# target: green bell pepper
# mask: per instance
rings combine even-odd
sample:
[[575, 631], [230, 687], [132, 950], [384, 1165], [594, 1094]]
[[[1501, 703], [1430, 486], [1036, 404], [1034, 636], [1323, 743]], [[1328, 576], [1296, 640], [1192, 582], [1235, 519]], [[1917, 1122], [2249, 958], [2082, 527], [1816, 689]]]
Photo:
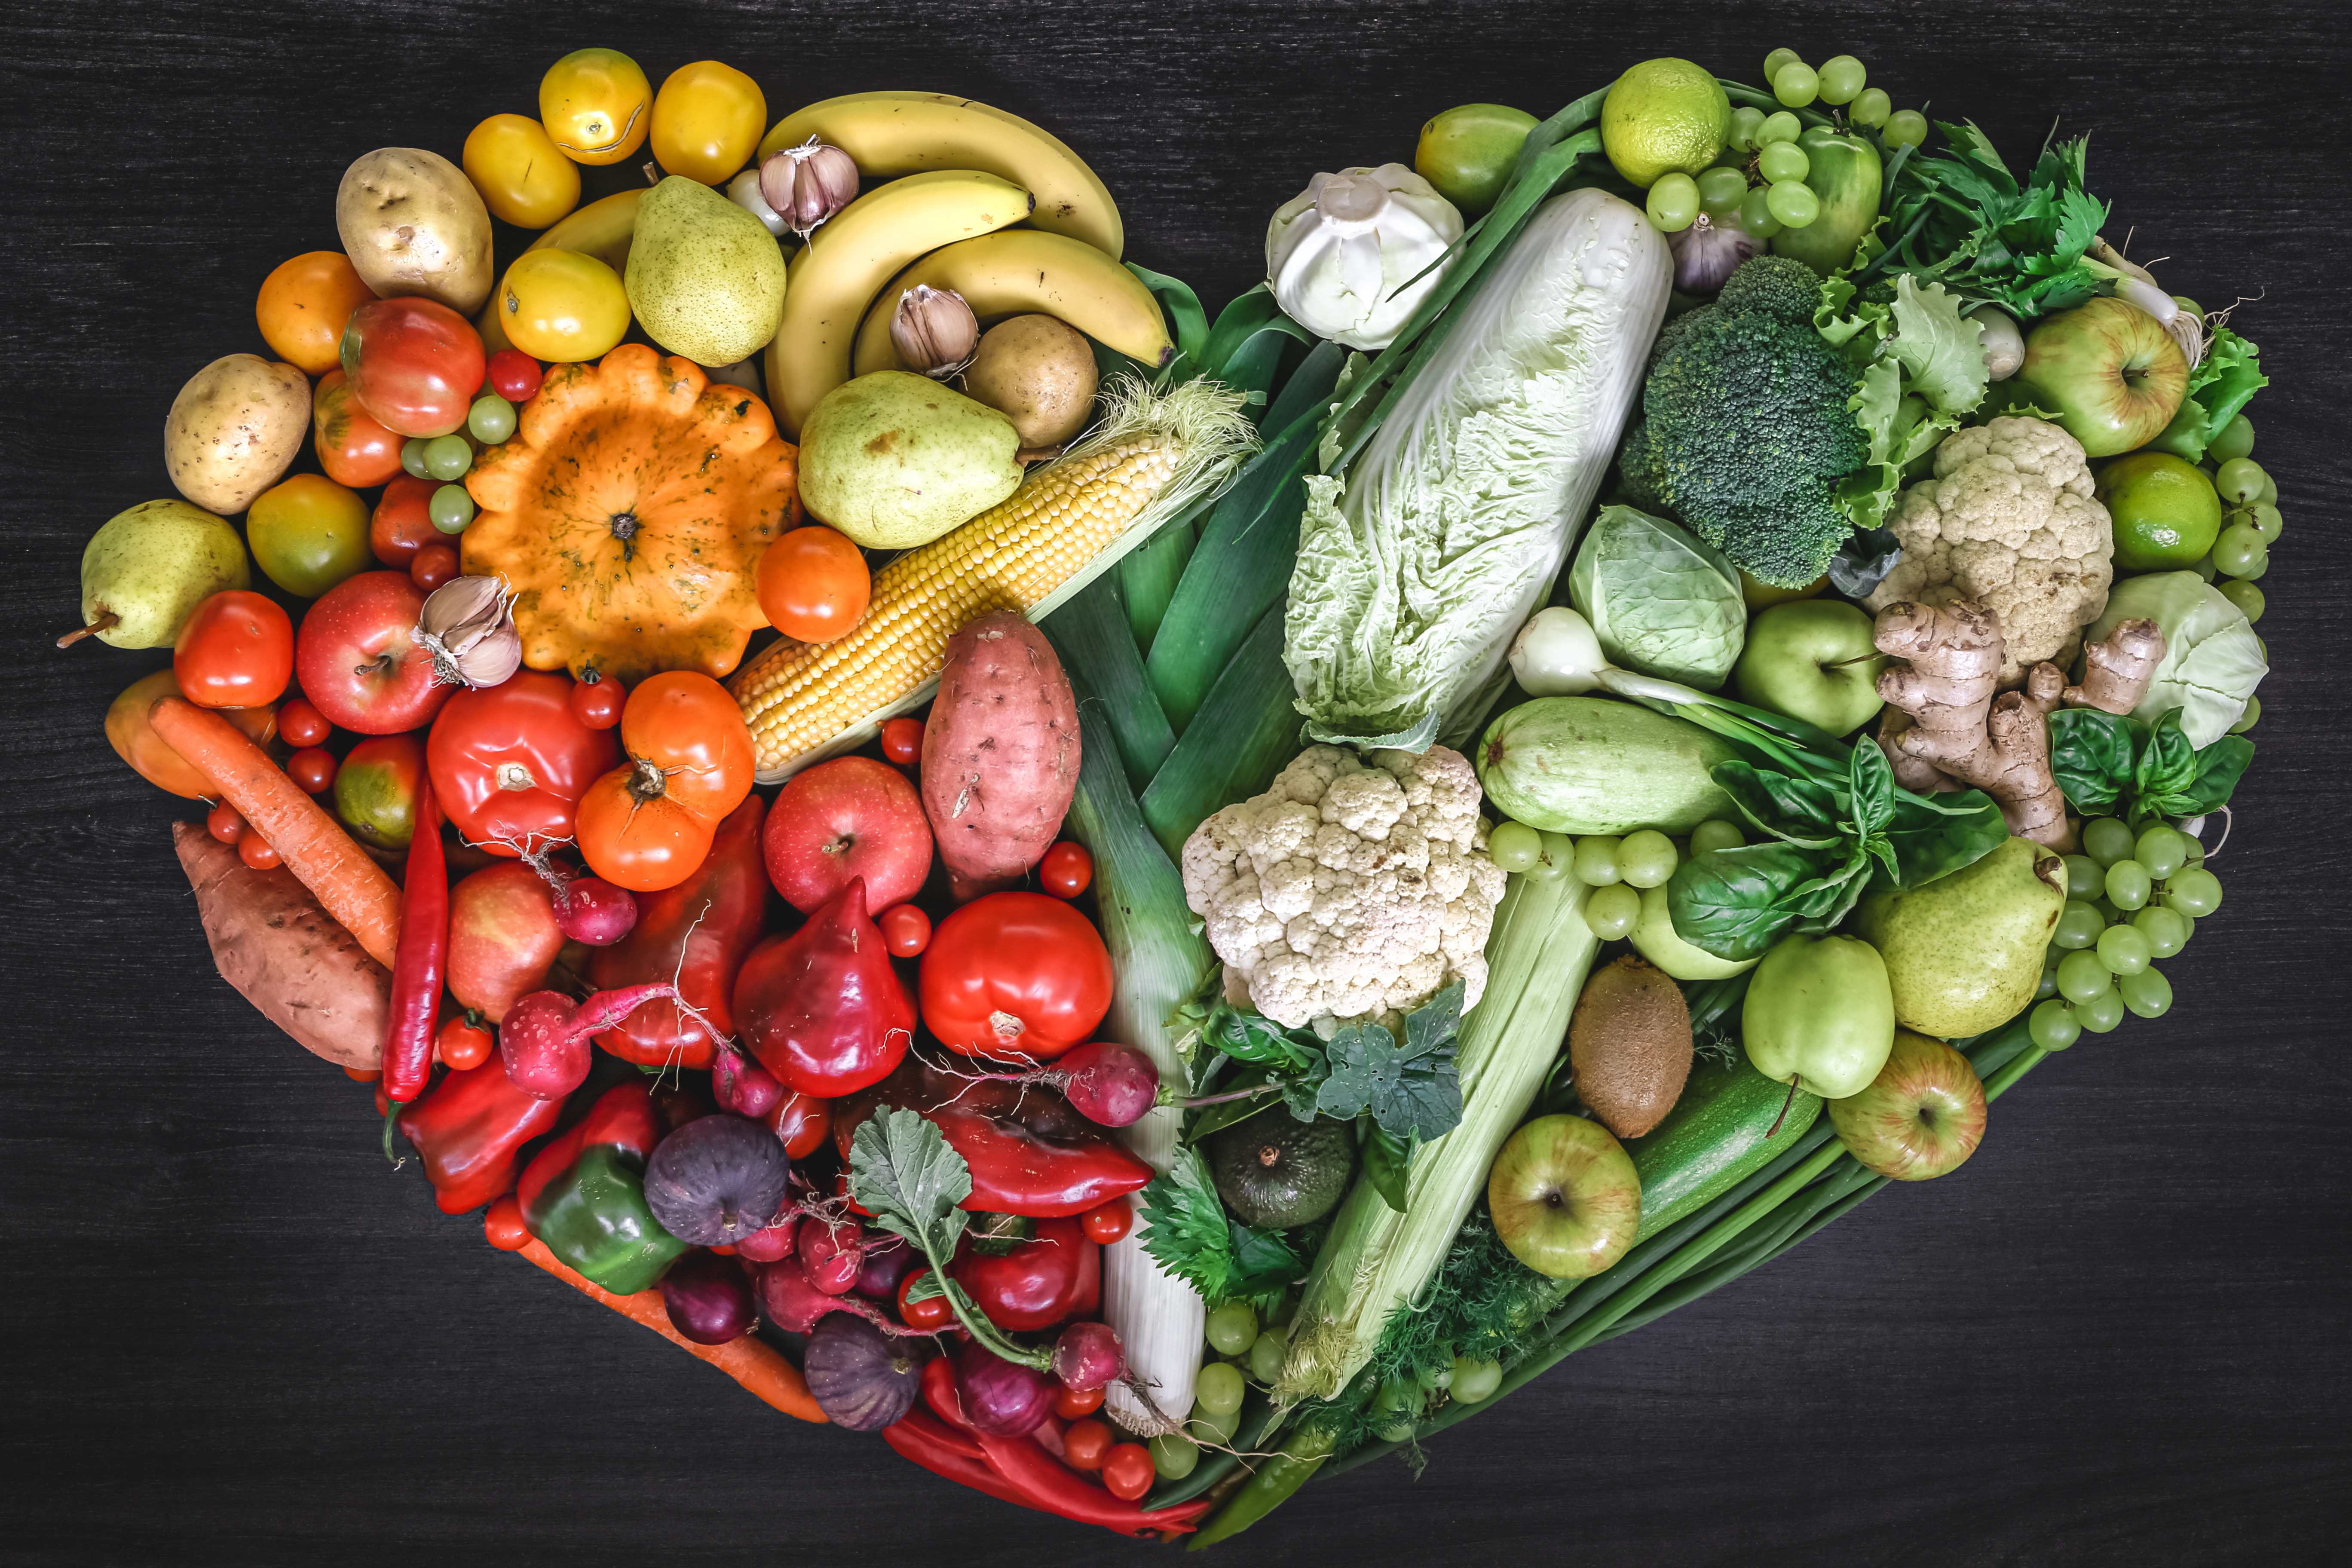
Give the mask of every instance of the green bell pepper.
[[619, 1085], [600, 1098], [582, 1121], [544, 1146], [526, 1168], [516, 1190], [527, 1227], [553, 1255], [587, 1279], [618, 1295], [650, 1289], [688, 1246], [664, 1230], [646, 1205], [644, 1191], [645, 1163], [660, 1136], [648, 1090], [642, 1083]]

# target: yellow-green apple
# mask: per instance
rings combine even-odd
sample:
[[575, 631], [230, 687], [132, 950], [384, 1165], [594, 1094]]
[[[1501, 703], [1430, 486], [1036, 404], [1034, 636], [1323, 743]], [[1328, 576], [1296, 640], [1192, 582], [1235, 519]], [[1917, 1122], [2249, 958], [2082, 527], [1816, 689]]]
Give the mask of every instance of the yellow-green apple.
[[1551, 1278], [1579, 1279], [1599, 1274], [1623, 1256], [1640, 1230], [1641, 1184], [1631, 1158], [1613, 1135], [1596, 1122], [1570, 1115], [1549, 1115], [1530, 1121], [1515, 1131], [1496, 1157], [1490, 1173], [1488, 1199], [1496, 1233], [1515, 1257], [1529, 1268]]
[[2033, 400], [2058, 412], [2058, 423], [2079, 441], [2089, 457], [2099, 458], [2137, 449], [2161, 435], [2179, 411], [2188, 388], [2189, 368], [2180, 346], [2157, 319], [2120, 299], [2100, 298], [2041, 321], [2026, 338], [2026, 358], [2017, 378], [2041, 395]]
[[1873, 618], [1855, 606], [1839, 601], [1809, 599], [1774, 605], [1754, 616], [1733, 678], [1742, 701], [1809, 722], [1835, 734], [1844, 735], [1874, 716], [1882, 707], [1875, 679], [1887, 661], [1875, 651]]
[[1899, 1181], [1922, 1181], [1946, 1174], [1966, 1162], [1980, 1143], [1988, 1118], [1982, 1083], [1967, 1058], [1947, 1043], [1907, 1030], [1899, 1030], [1886, 1064], [1862, 1092], [1829, 1102], [1828, 1112], [1843, 1143], [1857, 1161], [1878, 1173]]

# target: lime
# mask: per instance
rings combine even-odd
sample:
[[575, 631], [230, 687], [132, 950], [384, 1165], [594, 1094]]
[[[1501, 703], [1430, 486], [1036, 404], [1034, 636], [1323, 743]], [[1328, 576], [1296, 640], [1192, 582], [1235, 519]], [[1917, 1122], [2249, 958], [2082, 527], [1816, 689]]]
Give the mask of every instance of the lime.
[[2126, 571], [2152, 571], [2189, 567], [2212, 549], [2221, 523], [2221, 506], [2212, 483], [2197, 467], [2170, 453], [2142, 449], [2107, 463], [2100, 472], [2095, 496], [2108, 510], [2112, 521], [2115, 565]]
[[1451, 108], [1430, 120], [1423, 128], [1413, 163], [1414, 169], [1467, 217], [1475, 217], [1491, 207], [1511, 171], [1528, 132], [1538, 123], [1532, 114], [1498, 104], [1473, 103]]
[[1601, 110], [1603, 149], [1621, 176], [1644, 190], [1665, 174], [1678, 171], [1695, 176], [1715, 162], [1730, 127], [1731, 113], [1727, 97], [1713, 76], [1698, 66], [1680, 58], [1662, 58], [1631, 67], [1611, 88]]

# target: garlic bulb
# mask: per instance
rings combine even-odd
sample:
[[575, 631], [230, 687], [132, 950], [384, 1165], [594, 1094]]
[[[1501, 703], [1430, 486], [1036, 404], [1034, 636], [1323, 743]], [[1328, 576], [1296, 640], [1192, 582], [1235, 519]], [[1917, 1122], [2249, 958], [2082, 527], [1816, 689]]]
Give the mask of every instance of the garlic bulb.
[[907, 370], [941, 381], [955, 375], [972, 363], [981, 332], [973, 311], [959, 292], [919, 284], [901, 294], [892, 315], [889, 331], [894, 349]]
[[1389, 345], [1423, 296], [1437, 284], [1452, 263], [1433, 267], [1464, 232], [1460, 213], [1427, 182], [1403, 163], [1317, 174], [1303, 193], [1276, 210], [1266, 236], [1267, 280], [1279, 306], [1302, 326], [1345, 347], [1374, 353]]
[[1675, 288], [1692, 295], [1713, 296], [1739, 265], [1764, 250], [1764, 242], [1752, 237], [1739, 225], [1737, 214], [1716, 216], [1702, 210], [1689, 226], [1666, 236], [1674, 261]]
[[858, 195], [859, 173], [852, 158], [840, 148], [820, 142], [813, 136], [805, 143], [772, 153], [760, 166], [758, 184], [761, 198], [803, 240]]
[[499, 685], [514, 675], [521, 664], [521, 643], [509, 614], [513, 595], [501, 578], [461, 575], [434, 591], [425, 600], [411, 638], [432, 656], [436, 682], [477, 689]]

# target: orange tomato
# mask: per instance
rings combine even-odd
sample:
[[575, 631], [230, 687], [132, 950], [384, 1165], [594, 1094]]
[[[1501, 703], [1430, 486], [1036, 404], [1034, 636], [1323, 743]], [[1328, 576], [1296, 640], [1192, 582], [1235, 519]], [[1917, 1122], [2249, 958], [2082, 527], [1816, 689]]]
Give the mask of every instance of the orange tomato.
[[861, 551], [847, 537], [828, 527], [814, 525], [792, 530], [774, 541], [762, 554], [757, 570], [756, 587], [759, 601], [771, 624], [788, 637], [803, 642], [820, 643], [836, 639], [852, 630], [866, 610], [870, 595], [870, 575]]
[[643, 145], [648, 133], [652, 89], [644, 70], [631, 58], [616, 50], [592, 47], [577, 50], [560, 58], [542, 78], [539, 91], [540, 120], [557, 148], [576, 163], [605, 166], [628, 157]]
[[[157, 736], [147, 720], [151, 709], [159, 697], [182, 695], [173, 671], [167, 668], [149, 674], [124, 689], [110, 707], [103, 724], [109, 741], [122, 760], [151, 783], [173, 794], [190, 799], [208, 798], [216, 793], [205, 778]], [[267, 748], [275, 737], [278, 708], [274, 704], [216, 710], [257, 744]]]
[[562, 218], [577, 205], [581, 186], [577, 167], [561, 153], [541, 122], [525, 115], [502, 113], [486, 119], [470, 132], [460, 154], [463, 170], [494, 217], [521, 228], [542, 229]]
[[761, 89], [748, 75], [720, 62], [707, 59], [679, 68], [667, 79], [652, 106], [651, 151], [664, 171], [712, 185], [725, 182], [748, 163], [766, 126], [766, 104]]
[[345, 487], [364, 488], [383, 484], [400, 471], [403, 439], [374, 420], [351, 398], [345, 373], [339, 366], [326, 373], [313, 393], [314, 443], [321, 468], [328, 478]]
[[306, 252], [281, 264], [266, 278], [257, 300], [257, 319], [261, 334], [276, 355], [314, 377], [338, 366], [341, 338], [353, 310], [376, 299], [342, 251]]
[[709, 853], [718, 826], [751, 793], [756, 767], [754, 748], [735, 700], [718, 681], [698, 672], [670, 671], [651, 677], [629, 691], [619, 731], [627, 762], [593, 783], [576, 805], [574, 825], [579, 850], [595, 875], [633, 892], [655, 891], [677, 886], [695, 871]]

